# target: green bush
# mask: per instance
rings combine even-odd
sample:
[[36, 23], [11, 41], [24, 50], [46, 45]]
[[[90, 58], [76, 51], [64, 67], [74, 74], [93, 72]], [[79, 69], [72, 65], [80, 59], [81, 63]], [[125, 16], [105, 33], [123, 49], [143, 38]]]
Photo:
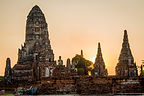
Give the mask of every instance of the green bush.
[[0, 76], [0, 81], [4, 79], [4, 76]]
[[90, 67], [93, 63], [91, 61], [87, 60], [80, 55], [76, 54], [76, 56], [72, 58], [72, 62], [73, 62], [78, 73], [78, 75], [88, 75], [88, 71], [91, 71], [91, 67]]

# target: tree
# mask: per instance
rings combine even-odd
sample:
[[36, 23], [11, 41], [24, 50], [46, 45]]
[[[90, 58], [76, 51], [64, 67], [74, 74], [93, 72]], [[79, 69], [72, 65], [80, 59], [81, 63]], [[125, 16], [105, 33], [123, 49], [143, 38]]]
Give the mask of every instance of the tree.
[[91, 67], [90, 67], [93, 63], [91, 61], [87, 60], [84, 58], [83, 57], [83, 56], [76, 54], [76, 56], [72, 58], [72, 61], [75, 66], [76, 69], [78, 73], [78, 75], [88, 75], [88, 71], [91, 71]]
[[140, 68], [140, 76], [144, 76], [144, 60], [142, 60], [142, 65], [140, 66], [137, 67]]
[[144, 76], [143, 67], [143, 65], [141, 65], [140, 70], [140, 76]]

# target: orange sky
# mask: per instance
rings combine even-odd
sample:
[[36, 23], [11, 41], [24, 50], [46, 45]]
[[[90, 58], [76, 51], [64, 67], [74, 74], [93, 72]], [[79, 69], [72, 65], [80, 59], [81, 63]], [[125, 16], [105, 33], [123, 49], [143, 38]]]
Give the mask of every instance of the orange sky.
[[1, 11], [0, 20], [0, 75], [3, 75], [5, 67], [5, 61], [7, 57], [10, 57], [12, 62], [12, 66], [17, 63], [17, 58], [18, 48], [24, 43], [25, 37], [26, 18], [31, 9], [35, 5], [39, 5], [45, 15], [48, 25], [52, 49], [54, 50], [55, 58], [56, 61], [61, 54], [63, 61], [64, 59], [64, 65], [67, 58], [71, 58], [75, 56], [75, 54], [79, 53], [82, 48], [84, 52], [84, 57], [88, 59], [92, 58], [96, 56], [97, 48], [97, 42], [101, 42], [102, 51], [105, 62], [108, 69], [108, 75], [115, 74], [115, 67], [117, 63], [121, 48], [123, 36], [123, 30], [128, 30], [129, 40], [132, 52], [137, 65], [141, 65], [141, 60], [144, 59], [144, 43], [143, 45], [144, 37], [144, 0], [22, 0], [1, 0], [0, 3], [0, 13]]

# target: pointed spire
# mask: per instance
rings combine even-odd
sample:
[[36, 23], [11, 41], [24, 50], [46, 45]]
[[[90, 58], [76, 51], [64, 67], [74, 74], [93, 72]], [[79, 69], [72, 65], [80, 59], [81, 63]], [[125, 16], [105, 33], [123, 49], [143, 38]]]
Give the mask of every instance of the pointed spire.
[[133, 58], [129, 44], [128, 39], [128, 37], [127, 30], [124, 30], [124, 34], [122, 46], [121, 52], [119, 58], [119, 60], [125, 60], [123, 59], [127, 60], [129, 57], [129, 59], [133, 59]]
[[128, 30], [124, 30], [124, 34], [122, 47], [126, 47], [129, 48], [128, 36], [127, 31]]
[[107, 70], [105, 67], [105, 65], [102, 55], [100, 43], [99, 41], [98, 45], [98, 49], [97, 54], [94, 65], [94, 74], [92, 75], [97, 76], [104, 77], [108, 75]]
[[[37, 39], [45, 38], [43, 37], [46, 35], [48, 35], [48, 33], [44, 32], [48, 30], [47, 27], [47, 25], [45, 17], [42, 11], [39, 7], [40, 6], [35, 5], [31, 10], [28, 15], [27, 17], [26, 30], [26, 40], [24, 41], [28, 42], [32, 41], [32, 42], [36, 40]], [[42, 26], [44, 27], [41, 27]]]
[[67, 65], [66, 63], [68, 69], [71, 69], [70, 59], [68, 57], [67, 61]]
[[81, 55], [83, 58], [83, 50], [81, 50]]
[[7, 58], [6, 63], [5, 71], [4, 80], [6, 83], [11, 83], [11, 81], [12, 77], [11, 79], [12, 75], [11, 64], [11, 62], [10, 58]]
[[7, 67], [11, 68], [11, 62], [10, 58], [7, 58], [6, 63], [6, 67], [9, 68]]
[[126, 42], [128, 42], [128, 37], [127, 30], [124, 30], [124, 37], [123, 41]]
[[128, 37], [127, 30], [124, 30], [124, 35], [123, 40], [122, 47], [118, 61], [119, 60], [118, 64], [117, 62], [116, 71], [116, 75], [119, 76], [137, 76], [137, 70], [136, 63], [134, 63], [134, 59], [131, 52], [130, 46], [128, 41]]
[[95, 62], [98, 61], [103, 61], [103, 59], [102, 55], [100, 42], [98, 42], [98, 45], [97, 56], [95, 60]]
[[35, 5], [30, 12], [28, 16], [29, 17], [30, 16], [34, 16], [35, 13], [40, 12], [42, 14], [43, 14], [39, 6], [37, 5]]
[[32, 8], [36, 8], [34, 9], [39, 8], [40, 9], [38, 5], [36, 5]]
[[101, 46], [99, 41], [98, 44], [98, 54], [96, 54], [102, 56], [101, 50]]

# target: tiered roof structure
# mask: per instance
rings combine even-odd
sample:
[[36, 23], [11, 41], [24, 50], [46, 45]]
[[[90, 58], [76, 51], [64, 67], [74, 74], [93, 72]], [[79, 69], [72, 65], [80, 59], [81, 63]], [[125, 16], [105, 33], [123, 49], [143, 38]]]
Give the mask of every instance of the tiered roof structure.
[[95, 60], [94, 67], [92, 75], [98, 77], [106, 77], [108, 75], [107, 70], [105, 67], [105, 65], [102, 55], [100, 43], [98, 43], [98, 48], [97, 55]]
[[24, 46], [22, 44], [21, 49], [18, 50], [18, 60], [17, 64], [13, 67], [13, 78], [15, 81], [18, 80], [24, 80], [29, 81], [38, 80], [43, 76], [50, 76], [51, 73], [52, 75], [52, 70], [54, 69], [56, 65], [56, 61], [54, 61], [54, 56], [53, 51], [51, 48], [48, 31], [47, 25], [44, 14], [43, 13], [40, 8], [36, 5], [37, 6], [34, 6], [27, 17], [26, 28], [26, 37], [25, 41]]
[[120, 61], [117, 63], [116, 70], [116, 75], [119, 76], [124, 76], [128, 77], [137, 76], [138, 75], [137, 70], [136, 63], [134, 63], [134, 59], [132, 54], [131, 51], [130, 46], [128, 40], [127, 30], [124, 30], [124, 36], [122, 46], [121, 52], [118, 60]]

